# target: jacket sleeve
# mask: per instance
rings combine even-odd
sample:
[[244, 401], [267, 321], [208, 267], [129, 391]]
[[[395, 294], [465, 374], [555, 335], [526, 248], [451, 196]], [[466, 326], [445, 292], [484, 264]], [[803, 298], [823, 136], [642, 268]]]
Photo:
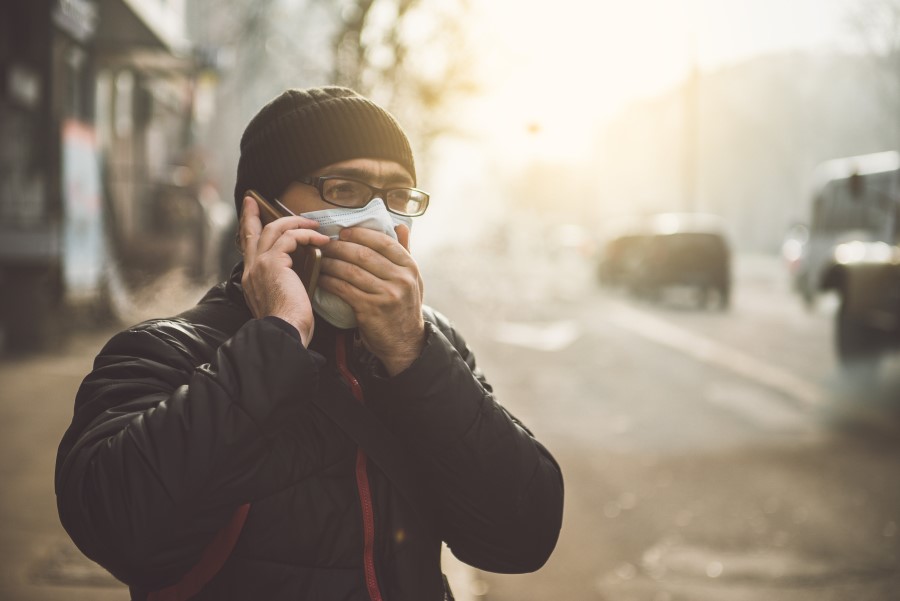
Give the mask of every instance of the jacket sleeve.
[[[201, 340], [186, 322], [170, 321], [129, 330], [114, 337], [102, 350], [77, 393], [74, 420], [60, 444], [56, 472], [56, 493], [61, 522], [79, 548], [125, 583], [149, 591], [174, 583], [195, 564], [204, 548], [238, 506], [281, 489], [337, 458], [343, 438], [308, 401], [318, 386], [318, 360], [275, 317], [249, 321], [218, 349], [200, 350]], [[207, 363], [197, 365], [205, 352]]]
[[431, 496], [437, 508], [436, 517], [439, 532], [455, 556], [474, 567], [492, 572], [515, 573], [534, 571], [544, 564], [554, 549], [561, 526], [563, 507], [563, 482], [560, 468], [549, 452], [513, 417], [495, 401], [490, 387], [477, 367], [473, 355], [463, 340], [440, 315], [435, 315], [436, 324], [426, 322], [427, 335], [425, 349], [414, 364], [381, 386], [376, 409], [389, 427], [421, 457], [425, 456]]

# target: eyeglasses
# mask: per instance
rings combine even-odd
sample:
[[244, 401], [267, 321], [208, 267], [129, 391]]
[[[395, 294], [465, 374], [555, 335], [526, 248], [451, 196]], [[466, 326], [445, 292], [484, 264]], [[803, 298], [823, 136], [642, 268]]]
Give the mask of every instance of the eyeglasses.
[[427, 209], [430, 197], [428, 193], [414, 188], [400, 188], [380, 189], [358, 180], [350, 178], [333, 176], [298, 178], [297, 182], [315, 187], [323, 201], [336, 206], [346, 208], [361, 208], [365, 206], [376, 197], [382, 198], [388, 211], [399, 215], [413, 217], [421, 216]]

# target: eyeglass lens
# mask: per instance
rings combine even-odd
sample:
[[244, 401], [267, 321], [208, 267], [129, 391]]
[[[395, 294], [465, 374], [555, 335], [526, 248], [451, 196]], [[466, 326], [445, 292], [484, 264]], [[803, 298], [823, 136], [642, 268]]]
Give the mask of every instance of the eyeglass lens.
[[[377, 190], [362, 182], [337, 178], [322, 178], [320, 189], [323, 199], [339, 206], [354, 208], [364, 206], [375, 196]], [[384, 200], [388, 208], [393, 211], [401, 214], [414, 216], [422, 213], [427, 205], [427, 195], [420, 191], [408, 188], [398, 188], [386, 191]]]

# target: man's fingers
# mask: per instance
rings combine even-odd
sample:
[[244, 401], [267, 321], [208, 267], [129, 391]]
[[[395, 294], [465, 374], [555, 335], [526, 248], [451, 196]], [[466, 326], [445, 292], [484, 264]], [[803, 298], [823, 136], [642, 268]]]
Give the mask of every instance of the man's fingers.
[[377, 293], [383, 288], [384, 283], [378, 276], [363, 268], [348, 262], [334, 258], [325, 257], [322, 261], [321, 274], [343, 283], [347, 284], [365, 293]]
[[[265, 225], [261, 230], [257, 244], [257, 252], [261, 253], [270, 249], [285, 233], [297, 230], [311, 231], [318, 234], [315, 230], [318, 226], [317, 222], [303, 217], [295, 216], [291, 216], [278, 219]], [[316, 240], [322, 240], [318, 236]]]
[[[411, 266], [414, 262], [406, 248], [400, 242], [381, 232], [365, 228], [355, 227], [343, 228], [339, 233], [339, 240], [362, 246], [372, 250], [378, 255], [386, 258], [394, 264], [406, 267]], [[367, 258], [366, 252], [360, 252], [360, 258]]]
[[[422, 281], [415, 262], [399, 242], [382, 233], [370, 230], [359, 230], [347, 240], [345, 235], [341, 235], [341, 239], [333, 240], [325, 247], [322, 265], [322, 275], [327, 277], [319, 283], [328, 282], [325, 287], [350, 302], [348, 295], [358, 294], [383, 296], [388, 291], [387, 297], [396, 299], [402, 297], [407, 290], [418, 289], [421, 298]], [[389, 256], [395, 257], [392, 261]]]
[[300, 246], [305, 246], [309, 245], [321, 247], [329, 243], [330, 241], [329, 237], [313, 230], [303, 228], [287, 229], [275, 241], [270, 248], [277, 252], [292, 253]]
[[244, 254], [245, 264], [249, 264], [254, 261], [257, 253], [257, 245], [256, 240], [259, 236], [262, 229], [262, 225], [259, 216], [259, 209], [255, 201], [247, 195], [243, 200], [241, 215], [238, 233], [240, 238], [239, 243], [240, 247]]
[[260, 210], [255, 200], [248, 196], [243, 201], [239, 232], [239, 242], [244, 255], [245, 265], [252, 265], [261, 254], [273, 249], [279, 252], [290, 254], [301, 245], [325, 246], [330, 240], [328, 237], [316, 231], [318, 223], [313, 220], [298, 216], [290, 216], [278, 219], [263, 226], [260, 219]]
[[398, 237], [399, 242], [407, 252], [410, 252], [410, 228], [405, 224], [398, 224], [394, 229]]
[[[355, 266], [383, 280], [391, 280], [403, 267], [386, 257], [377, 249], [355, 243], [342, 240], [332, 240], [323, 250], [326, 259], [330, 259]], [[395, 241], [394, 246], [401, 252], [405, 252]]]

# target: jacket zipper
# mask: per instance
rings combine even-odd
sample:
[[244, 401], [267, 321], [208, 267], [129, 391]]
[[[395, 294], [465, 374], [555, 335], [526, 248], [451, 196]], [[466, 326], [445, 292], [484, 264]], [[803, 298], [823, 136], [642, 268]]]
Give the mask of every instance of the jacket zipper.
[[[365, 579], [369, 596], [371, 601], [383, 601], [378, 584], [375, 567], [374, 554], [375, 533], [374, 518], [374, 510], [369, 480], [367, 470], [367, 458], [362, 448], [358, 448], [356, 460], [356, 479], [363, 521], [364, 537], [364, 549], [363, 560]], [[355, 398], [361, 403], [365, 403], [360, 384], [351, 371], [347, 363], [347, 335], [343, 332], [338, 335], [336, 349], [336, 358], [337, 366], [341, 374], [350, 387]]]

